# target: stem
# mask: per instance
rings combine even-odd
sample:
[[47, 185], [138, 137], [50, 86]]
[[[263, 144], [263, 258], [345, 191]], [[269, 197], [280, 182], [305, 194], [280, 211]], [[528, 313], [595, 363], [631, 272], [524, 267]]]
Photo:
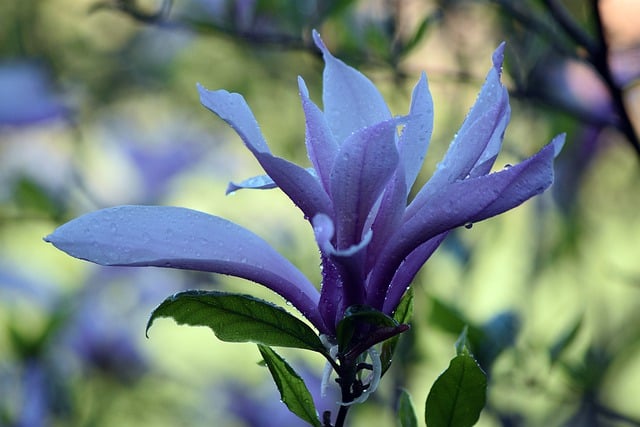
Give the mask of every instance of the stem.
[[333, 427], [343, 427], [346, 419], [347, 413], [350, 407], [348, 406], [340, 406], [336, 420], [335, 426]]
[[592, 0], [591, 4], [596, 26], [595, 41], [590, 37], [572, 18], [564, 7], [555, 0], [543, 0], [544, 4], [553, 18], [574, 41], [578, 46], [582, 46], [588, 53], [588, 61], [598, 73], [607, 87], [611, 97], [614, 109], [618, 114], [619, 122], [616, 127], [622, 132], [631, 144], [637, 155], [640, 156], [640, 141], [628, 114], [624, 99], [624, 92], [615, 81], [609, 65], [609, 51], [599, 7], [599, 0]]
[[593, 41], [589, 34], [585, 31], [578, 24], [571, 16], [565, 8], [555, 0], [544, 0], [543, 2], [549, 12], [553, 18], [568, 35], [573, 39], [575, 43], [582, 46], [591, 55], [598, 50], [598, 43]]
[[599, 0], [592, 0], [593, 13], [596, 20], [596, 27], [598, 48], [590, 56], [590, 61], [599, 73], [607, 86], [611, 95], [615, 110], [618, 112], [620, 121], [619, 128], [629, 141], [639, 157], [640, 155], [640, 141], [636, 133], [627, 111], [624, 100], [624, 95], [623, 91], [614, 80], [609, 64], [609, 51], [599, 7]]

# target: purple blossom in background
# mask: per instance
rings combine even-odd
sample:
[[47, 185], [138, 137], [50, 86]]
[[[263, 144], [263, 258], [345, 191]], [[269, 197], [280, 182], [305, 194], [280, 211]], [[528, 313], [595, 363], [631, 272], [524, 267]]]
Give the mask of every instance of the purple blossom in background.
[[312, 168], [307, 169], [272, 154], [243, 96], [222, 90], [210, 91], [198, 85], [202, 104], [232, 126], [266, 172], [267, 177], [247, 181], [238, 187], [257, 188], [279, 187], [301, 210], [313, 228], [321, 254], [322, 280], [320, 291], [294, 266], [258, 235], [225, 219], [185, 208], [158, 206], [120, 206], [86, 214], [58, 228], [44, 239], [73, 256], [103, 265], [154, 266], [215, 272], [245, 278], [274, 290], [299, 310], [321, 333], [334, 338], [337, 324], [349, 306], [363, 304], [391, 315], [418, 271], [452, 229], [488, 218], [513, 208], [549, 187], [553, 180], [553, 160], [563, 145], [564, 135], [558, 136], [531, 158], [491, 174], [510, 115], [507, 89], [500, 83], [503, 44], [493, 54], [493, 65], [476, 101], [431, 179], [423, 186], [412, 201], [407, 198], [424, 160], [432, 131], [433, 115], [432, 102], [425, 75], [420, 78], [413, 92], [408, 115], [393, 117], [375, 85], [359, 72], [333, 57], [315, 31], [312, 37], [324, 56], [323, 111], [310, 99], [304, 81], [299, 77], [299, 90], [306, 121], [306, 145]]
[[[12, 268], [0, 265], [0, 306], [8, 321], [4, 333], [14, 337], [0, 357], [0, 409], [9, 425], [30, 427], [51, 425], [56, 422], [68, 425], [68, 417], [75, 413], [86, 413], [85, 409], [80, 409], [72, 395], [74, 379], [82, 378], [82, 383], [90, 382], [98, 376], [109, 379], [113, 386], [128, 387], [134, 385], [151, 369], [145, 353], [139, 345], [139, 336], [131, 326], [137, 322], [142, 326], [145, 322], [142, 309], [150, 309], [161, 296], [182, 289], [183, 280], [177, 280], [178, 272], [154, 270], [139, 270], [140, 274], [132, 274], [117, 268], [96, 268], [81, 289], [71, 294], [58, 284], [48, 280], [33, 280]], [[42, 322], [28, 323], [35, 312]]]
[[143, 130], [131, 120], [121, 117], [116, 117], [105, 122], [105, 128], [108, 136], [113, 139], [139, 177], [141, 185], [140, 191], [135, 196], [147, 204], [157, 203], [169, 192], [172, 181], [182, 173], [198, 166], [205, 153], [203, 141], [212, 142], [199, 132], [192, 130], [189, 124], [181, 120], [175, 123], [157, 127], [150, 131]]
[[46, 75], [41, 68], [32, 63], [20, 62], [0, 63], [0, 125], [23, 126], [59, 118], [66, 116], [69, 112], [57, 95], [53, 93]]

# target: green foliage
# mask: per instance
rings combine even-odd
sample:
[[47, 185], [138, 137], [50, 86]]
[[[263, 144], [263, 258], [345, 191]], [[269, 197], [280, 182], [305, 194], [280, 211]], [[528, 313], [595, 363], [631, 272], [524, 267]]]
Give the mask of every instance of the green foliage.
[[[414, 293], [413, 288], [409, 288], [401, 300], [396, 310], [393, 315], [393, 319], [399, 324], [409, 324], [410, 321], [413, 315], [413, 303]], [[382, 375], [388, 370], [391, 365], [393, 356], [395, 352], [399, 339], [399, 335], [396, 335], [383, 343], [381, 351]]]
[[402, 389], [399, 396], [398, 405], [398, 420], [401, 427], [418, 427], [417, 418], [411, 398], [409, 394], [406, 390]]
[[281, 396], [282, 401], [288, 408], [293, 413], [309, 424], [315, 427], [321, 427], [317, 412], [312, 397], [303, 380], [284, 359], [268, 346], [257, 344], [260, 352], [276, 384]]
[[452, 359], [448, 368], [437, 379], [427, 397], [425, 409], [425, 420], [428, 427], [469, 427], [474, 425], [477, 421], [486, 401], [487, 377], [472, 355], [468, 347], [467, 329], [466, 327], [456, 343], [457, 356]]
[[337, 335], [339, 354], [345, 355], [349, 358], [356, 357], [363, 352], [374, 345], [396, 336], [409, 328], [408, 325], [400, 324], [394, 319], [379, 311], [367, 306], [351, 306], [345, 311], [345, 315], [338, 325], [336, 333]]
[[485, 368], [489, 370], [498, 356], [505, 350], [513, 345], [519, 331], [520, 324], [519, 317], [512, 311], [500, 312], [482, 324], [474, 323], [452, 305], [432, 296], [432, 307], [429, 319], [429, 323], [450, 334], [458, 334], [461, 329], [466, 330], [465, 337], [467, 347], [472, 350], [476, 358]]
[[566, 331], [553, 343], [549, 349], [549, 355], [551, 363], [554, 364], [557, 362], [564, 352], [575, 340], [578, 334], [581, 329], [582, 323], [582, 317], [576, 321], [576, 322], [570, 329]]
[[223, 341], [232, 342], [252, 342], [272, 346], [291, 347], [312, 350], [324, 354], [326, 350], [316, 333], [307, 325], [281, 308], [268, 302], [247, 295], [226, 293], [215, 291], [185, 291], [169, 297], [153, 311], [147, 325], [147, 332], [157, 317], [172, 317], [177, 323], [195, 326], [205, 326], [211, 328], [217, 337]]

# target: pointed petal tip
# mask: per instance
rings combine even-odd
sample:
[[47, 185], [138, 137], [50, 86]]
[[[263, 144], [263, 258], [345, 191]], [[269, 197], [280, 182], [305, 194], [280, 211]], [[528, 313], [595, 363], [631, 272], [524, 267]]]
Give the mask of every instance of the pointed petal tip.
[[308, 89], [304, 80], [301, 76], [298, 76], [298, 85], [300, 96], [305, 98], [309, 98], [309, 94]]
[[499, 72], [501, 72], [502, 67], [504, 59], [504, 51], [506, 44], [503, 40], [500, 44], [496, 49], [493, 54], [492, 57], [493, 64], [495, 69]]
[[552, 144], [554, 148], [554, 158], [558, 156], [562, 150], [564, 146], [566, 139], [566, 133], [561, 133], [553, 138], [550, 144]]
[[240, 187], [236, 184], [232, 182], [229, 182], [226, 189], [225, 190], [225, 196], [227, 196], [235, 193]]
[[196, 84], [196, 88], [199, 94], [200, 98], [201, 102], [203, 98], [203, 97], [210, 91], [198, 82]]
[[312, 31], [312, 37], [317, 47], [322, 51], [323, 55], [330, 55], [329, 51], [323, 41], [318, 31], [314, 29]]

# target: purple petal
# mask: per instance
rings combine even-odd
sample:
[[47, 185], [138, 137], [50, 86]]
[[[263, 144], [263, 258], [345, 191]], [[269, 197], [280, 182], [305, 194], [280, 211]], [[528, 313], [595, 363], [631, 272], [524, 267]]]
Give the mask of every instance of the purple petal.
[[336, 214], [337, 248], [342, 249], [352, 246], [360, 242], [363, 236], [364, 225], [371, 210], [396, 168], [399, 160], [395, 144], [397, 120], [393, 119], [363, 129], [355, 133], [345, 140], [336, 159], [331, 176], [331, 192]]
[[317, 213], [332, 213], [332, 203], [328, 195], [322, 187], [318, 179], [307, 170], [293, 163], [281, 158], [268, 154], [258, 153], [256, 157], [264, 169], [282, 191], [289, 196], [293, 203], [301, 209], [307, 219], [312, 219]]
[[23, 126], [41, 122], [48, 120], [64, 118], [69, 115], [70, 111], [63, 103], [59, 96], [53, 92], [48, 76], [45, 71], [35, 63], [25, 62], [3, 62], [0, 66], [0, 125]]
[[314, 29], [313, 38], [317, 47], [322, 51], [325, 63], [325, 67], [323, 75], [323, 106], [326, 117], [336, 139], [340, 143], [357, 130], [391, 119], [391, 114], [382, 96], [372, 82], [361, 73], [333, 56], [325, 46], [319, 34]]
[[319, 184], [317, 179], [308, 173], [304, 168], [272, 155], [265, 141], [253, 114], [241, 95], [222, 90], [210, 91], [198, 85], [202, 104], [229, 124], [239, 135], [247, 147], [252, 152], [267, 174], [290, 198], [303, 212], [307, 218], [312, 218], [319, 212], [331, 212], [331, 203], [329, 197]]
[[405, 221], [398, 232], [394, 235], [379, 257], [380, 261], [372, 270], [370, 282], [370, 303], [377, 308], [381, 308], [388, 285], [402, 262], [414, 249], [438, 235], [459, 226], [483, 220], [514, 208], [526, 200], [540, 193], [550, 186], [553, 180], [553, 160], [564, 140], [564, 134], [555, 138], [535, 155], [512, 167], [488, 175], [457, 181], [441, 187], [438, 191], [434, 192], [429, 200], [423, 200], [415, 207], [415, 215], [405, 215]]
[[335, 140], [328, 123], [323, 113], [309, 98], [308, 90], [302, 78], [298, 78], [301, 99], [306, 121], [306, 132], [305, 139], [308, 155], [327, 193], [330, 191], [330, 175], [338, 149], [338, 145]]
[[447, 236], [449, 231], [443, 233], [432, 238], [419, 246], [412, 252], [406, 258], [399, 267], [394, 276], [387, 292], [382, 311], [388, 314], [392, 314], [397, 307], [402, 297], [420, 269]]
[[432, 199], [416, 207], [419, 213], [407, 218], [400, 233], [406, 237], [411, 236], [411, 239], [425, 241], [446, 230], [472, 222], [480, 221], [513, 208], [549, 187], [553, 180], [553, 161], [557, 147], [564, 139], [564, 134], [555, 138], [535, 155], [516, 165], [488, 175], [453, 182], [434, 194]]
[[406, 123], [398, 142], [399, 162], [396, 172], [387, 185], [383, 197], [372, 221], [373, 238], [368, 250], [367, 273], [376, 261], [376, 256], [386, 242], [389, 236], [399, 224], [406, 207], [408, 193], [416, 178], [422, 166], [430, 140], [433, 126], [433, 104], [425, 74], [422, 75], [413, 92], [411, 106], [409, 114], [405, 119]]
[[[421, 190], [417, 197], [431, 198], [431, 194], [447, 183], [467, 177], [476, 165], [480, 168], [474, 172], [476, 176], [482, 171], [488, 172], [500, 149], [503, 135], [509, 118], [509, 111], [508, 94], [500, 79], [504, 46], [504, 42], [496, 50], [493, 56], [493, 66], [490, 70], [476, 101], [450, 146], [444, 158], [427, 184]], [[413, 211], [410, 205], [409, 212]]]
[[277, 186], [273, 180], [267, 175], [259, 175], [244, 180], [239, 183], [230, 182], [227, 187], [226, 192], [227, 195], [241, 189], [270, 189], [277, 188]]
[[[335, 228], [331, 218], [323, 214], [318, 214], [312, 221], [315, 236], [322, 253], [323, 260], [331, 260], [333, 277], [331, 278], [339, 280], [323, 281], [323, 286], [321, 292], [321, 300], [330, 301], [333, 306], [332, 310], [341, 315], [346, 307], [356, 304], [363, 304], [365, 295], [365, 284], [363, 266], [365, 251], [371, 240], [372, 236], [371, 229], [357, 244], [341, 250], [336, 249], [332, 243]], [[334, 319], [336, 323], [340, 319]]]
[[322, 284], [319, 308], [326, 325], [330, 328], [334, 326], [336, 322], [338, 307], [342, 306], [343, 296], [343, 282], [336, 265], [331, 259], [331, 255], [336, 251], [331, 242], [335, 232], [335, 228], [333, 222], [329, 216], [320, 214], [312, 219], [313, 228], [316, 240], [321, 251], [322, 259]]
[[273, 290], [289, 301], [317, 327], [322, 331], [324, 324], [317, 310], [319, 293], [302, 273], [260, 237], [240, 226], [221, 218], [185, 208], [157, 206], [119, 206], [86, 214], [61, 226], [44, 239], [69, 255], [103, 265], [140, 266], [153, 266], [204, 271], [225, 274], [243, 278], [259, 283]]
[[373, 236], [368, 250], [366, 264], [366, 273], [369, 272], [376, 262], [379, 253], [386, 243], [388, 239], [401, 223], [402, 218], [405, 210], [408, 191], [406, 187], [404, 170], [402, 168], [402, 163], [399, 163], [398, 168], [387, 185], [377, 210], [371, 211], [375, 216], [372, 220], [371, 228], [373, 232]]
[[426, 78], [426, 75], [423, 73], [413, 92], [410, 110], [407, 121], [399, 140], [398, 145], [398, 149], [400, 157], [400, 161], [403, 165], [406, 182], [406, 192], [410, 191], [421, 168], [430, 142], [433, 126], [433, 103]]
[[238, 134], [246, 145], [254, 154], [257, 152], [270, 153], [270, 151], [253, 114], [242, 95], [223, 90], [211, 91], [198, 84], [197, 87], [202, 105], [204, 106], [230, 125]]

